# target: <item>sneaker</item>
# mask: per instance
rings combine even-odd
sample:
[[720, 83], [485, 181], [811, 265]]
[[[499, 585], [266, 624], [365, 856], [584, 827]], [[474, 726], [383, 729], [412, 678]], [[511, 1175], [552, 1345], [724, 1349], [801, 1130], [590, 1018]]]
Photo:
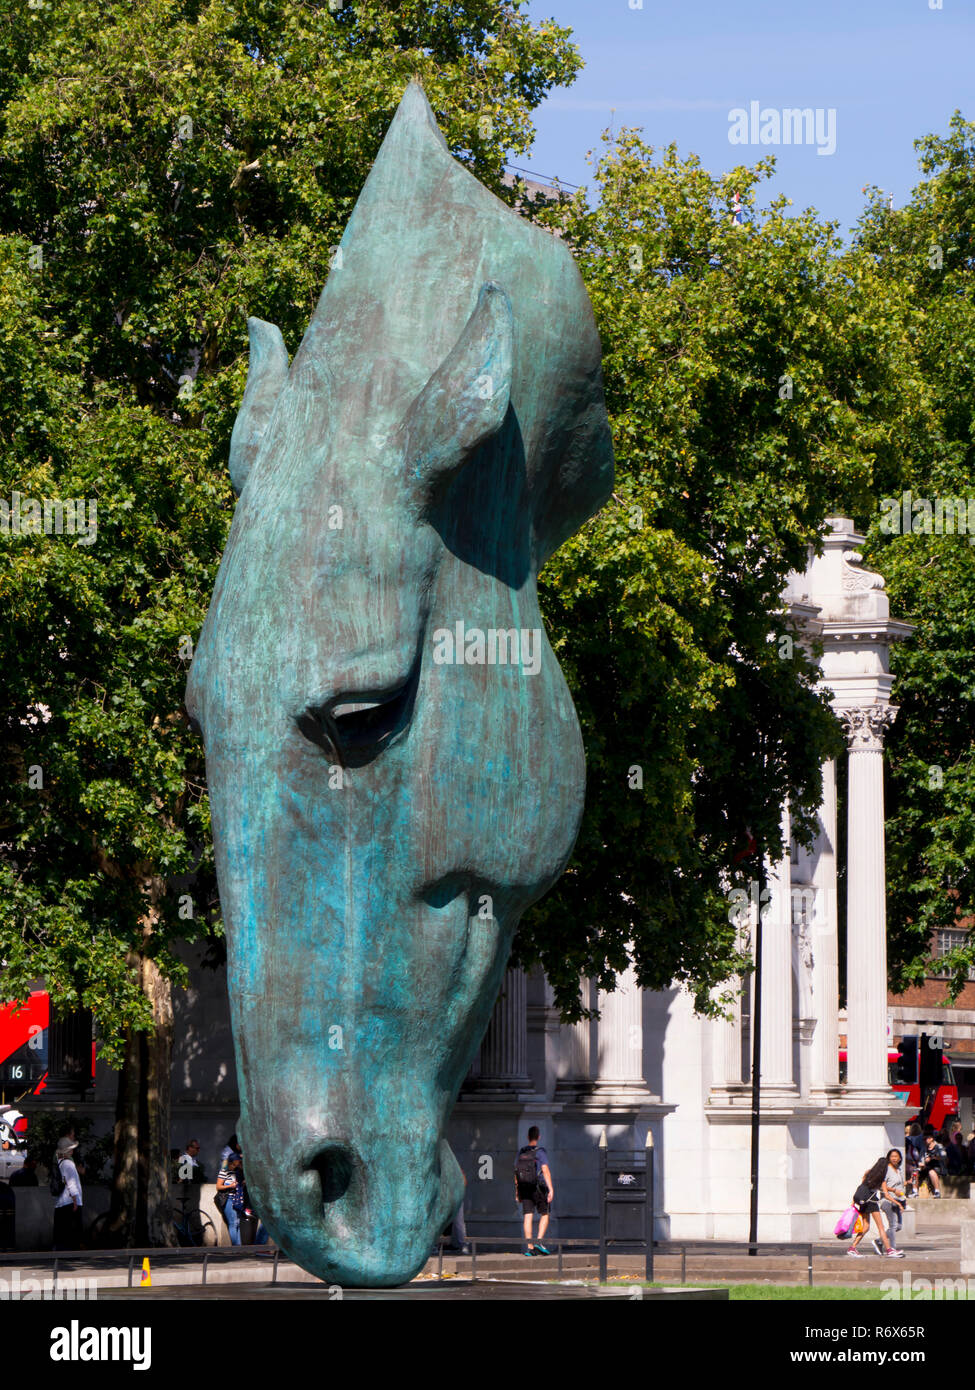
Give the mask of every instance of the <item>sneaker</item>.
[[535, 1245], [535, 1254], [541, 1256], [548, 1256], [552, 1253], [547, 1248], [540, 1244]]
[[886, 1257], [891, 1258], [905, 1258], [905, 1252], [896, 1248], [892, 1247], [886, 1251]]
[[885, 1252], [882, 1242], [879, 1238], [874, 1238], [872, 1241], [872, 1245], [875, 1252], [878, 1256], [883, 1256]]
[[523, 1251], [525, 1257], [532, 1257], [536, 1255], [536, 1251], [534, 1247], [529, 1247], [524, 1253]]
[[846, 1253], [848, 1257], [860, 1258], [864, 1258], [862, 1252], [854, 1247], [850, 1247]]
[[938, 1191], [934, 1192], [933, 1196], [935, 1199], [939, 1199], [943, 1196], [939, 1189]]

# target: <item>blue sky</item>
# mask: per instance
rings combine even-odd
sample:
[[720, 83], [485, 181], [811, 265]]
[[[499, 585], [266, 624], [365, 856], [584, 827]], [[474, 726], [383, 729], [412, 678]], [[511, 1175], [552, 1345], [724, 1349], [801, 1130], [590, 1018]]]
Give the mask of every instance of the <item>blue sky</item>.
[[[713, 173], [775, 153], [778, 173], [768, 188], [787, 193], [797, 209], [812, 205], [848, 230], [861, 214], [864, 184], [879, 184], [901, 206], [919, 179], [913, 139], [930, 132], [946, 133], [951, 112], [958, 106], [969, 121], [975, 119], [975, 3], [971, 0], [943, 0], [942, 10], [929, 8], [937, 0], [741, 0], [720, 4], [715, 0], [642, 0], [642, 10], [629, 7], [638, 0], [530, 0], [528, 12], [535, 22], [550, 17], [572, 28], [586, 65], [573, 86], [553, 92], [534, 116], [538, 136], [531, 156], [515, 161], [541, 174], [577, 184], [591, 181], [586, 151], [600, 148], [600, 133], [611, 124], [643, 127], [647, 141], [661, 147], [675, 140], [682, 154], [694, 151]], [[815, 145], [732, 145], [729, 141], [729, 112], [757, 100], [763, 108], [835, 109], [836, 151], [819, 156]]]

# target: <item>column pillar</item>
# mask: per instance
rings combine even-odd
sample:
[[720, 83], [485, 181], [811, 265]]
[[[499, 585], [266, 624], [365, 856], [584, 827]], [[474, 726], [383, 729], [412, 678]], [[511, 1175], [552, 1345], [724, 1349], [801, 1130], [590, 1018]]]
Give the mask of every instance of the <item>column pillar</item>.
[[[734, 994], [729, 1017], [715, 1022], [712, 1026], [712, 1076], [710, 1104], [715, 1105], [744, 1096], [750, 1084], [751, 1028], [754, 972], [715, 989], [715, 997], [719, 996], [732, 987]], [[757, 885], [753, 885], [747, 905], [742, 904], [738, 911], [737, 950], [754, 961], [754, 942], [758, 916]]]
[[792, 1093], [795, 1089], [793, 1070], [792, 902], [791, 893], [791, 827], [788, 809], [784, 808], [781, 821], [785, 852], [783, 858], [768, 870], [769, 899], [762, 934], [762, 1006], [761, 1089]]
[[608, 1097], [624, 1102], [631, 1097], [635, 1102], [649, 1093], [643, 1075], [643, 1004], [642, 991], [637, 984], [634, 970], [631, 966], [618, 977], [618, 989], [608, 993], [600, 991], [597, 996], [599, 1012], [597, 1052], [593, 1092], [596, 1097]]
[[480, 1048], [474, 1075], [469, 1078], [464, 1091], [513, 1096], [533, 1094], [533, 1085], [528, 1071], [527, 982], [524, 970], [511, 968], [507, 970], [499, 997]]
[[896, 706], [876, 704], [837, 710], [848, 738], [848, 784], [847, 939], [848, 1087], [876, 1092], [890, 1101], [887, 1068], [887, 977], [883, 768], [883, 736], [896, 714]]
[[818, 815], [819, 827], [814, 850], [813, 886], [815, 891], [814, 915], [812, 930], [812, 1005], [816, 1020], [812, 1043], [810, 1086], [814, 1092], [838, 1085], [839, 1030], [838, 1025], [838, 935], [836, 762], [830, 758], [823, 766], [823, 799]]
[[[741, 1088], [743, 1081], [742, 1074], [741, 997], [740, 992], [731, 1006], [731, 1018], [722, 1021], [716, 1025], [716, 1073], [714, 1081], [715, 1087]], [[740, 978], [737, 983], [740, 991], [741, 985]]]
[[[561, 1026], [559, 1036], [560, 1054], [556, 1092], [560, 1098], [580, 1098], [592, 1091], [593, 1070], [592, 1065], [596, 1052], [593, 1042], [593, 1035], [597, 1026], [593, 1020], [585, 1019], [575, 1024]], [[591, 980], [583, 978], [580, 984], [580, 997], [584, 1008], [593, 1008], [594, 987]]]

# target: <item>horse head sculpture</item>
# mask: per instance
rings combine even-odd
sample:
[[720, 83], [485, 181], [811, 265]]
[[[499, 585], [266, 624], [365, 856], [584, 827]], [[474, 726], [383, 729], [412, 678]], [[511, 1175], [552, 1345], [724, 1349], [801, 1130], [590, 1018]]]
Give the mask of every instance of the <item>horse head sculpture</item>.
[[461, 1171], [442, 1134], [457, 1092], [491, 1016], [520, 914], [560, 877], [575, 841], [583, 806], [585, 761], [575, 708], [540, 621], [535, 579], [544, 560], [609, 497], [614, 463], [601, 383], [599, 341], [583, 282], [565, 245], [508, 209], [450, 156], [420, 86], [409, 86], [353, 212], [310, 326], [291, 365], [278, 329], [251, 318], [249, 379], [231, 443], [230, 473], [239, 501], [190, 676], [186, 708], [204, 736], [219, 886], [228, 942], [228, 982], [241, 1092], [241, 1130], [249, 1189], [273, 1238], [303, 1267], [338, 1285], [393, 1285], [413, 1278], [464, 1195]]

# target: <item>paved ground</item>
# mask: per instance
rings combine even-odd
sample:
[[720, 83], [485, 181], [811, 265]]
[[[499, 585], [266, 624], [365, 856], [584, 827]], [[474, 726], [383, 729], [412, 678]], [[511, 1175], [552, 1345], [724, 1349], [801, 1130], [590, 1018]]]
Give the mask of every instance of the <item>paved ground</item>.
[[[149, 1298], [167, 1301], [200, 1300], [255, 1300], [277, 1302], [316, 1301], [557, 1301], [561, 1300], [630, 1299], [635, 1291], [627, 1288], [608, 1288], [569, 1282], [556, 1284], [510, 1280], [478, 1280], [449, 1279], [441, 1281], [417, 1282], [401, 1289], [343, 1289], [338, 1297], [322, 1285], [312, 1286], [301, 1283], [279, 1283], [275, 1286], [252, 1284], [210, 1284], [205, 1290], [189, 1285], [150, 1289], [112, 1289], [99, 1294], [99, 1301], [143, 1301]], [[641, 1291], [639, 1301], [675, 1303], [727, 1301], [728, 1291], [724, 1288], [701, 1289], [657, 1288]]]

